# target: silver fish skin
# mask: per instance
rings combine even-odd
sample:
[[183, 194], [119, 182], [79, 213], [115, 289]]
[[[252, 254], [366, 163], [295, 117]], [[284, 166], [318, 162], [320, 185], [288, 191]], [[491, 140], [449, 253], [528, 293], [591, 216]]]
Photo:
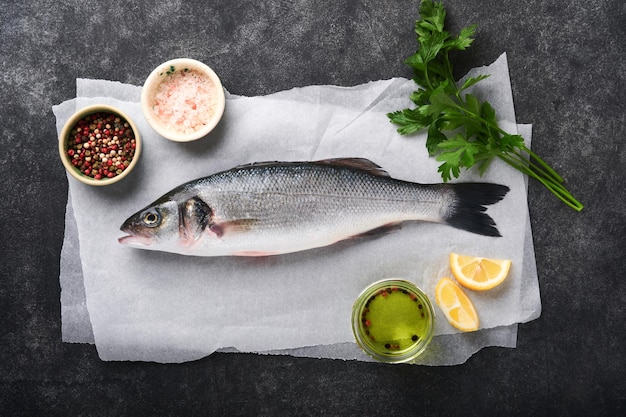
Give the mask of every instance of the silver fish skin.
[[129, 235], [120, 238], [119, 243], [137, 248], [200, 256], [262, 256], [283, 254], [326, 246], [356, 236], [373, 233], [406, 221], [423, 221], [447, 224], [466, 231], [489, 236], [500, 236], [492, 218], [485, 213], [486, 206], [500, 201], [510, 189], [506, 186], [488, 183], [420, 184], [391, 178], [383, 169], [369, 160], [358, 158], [344, 158], [310, 162], [267, 162], [244, 165], [186, 183], [174, 189], [127, 219], [120, 229]]

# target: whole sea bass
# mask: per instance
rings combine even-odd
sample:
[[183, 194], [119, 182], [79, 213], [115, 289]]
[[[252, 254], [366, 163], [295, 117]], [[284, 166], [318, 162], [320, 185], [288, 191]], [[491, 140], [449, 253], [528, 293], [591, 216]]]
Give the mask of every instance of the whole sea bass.
[[351, 158], [308, 162], [267, 162], [244, 165], [181, 185], [130, 217], [121, 225], [121, 230], [130, 235], [118, 239], [120, 243], [139, 248], [202, 256], [261, 256], [282, 254], [326, 246], [348, 238], [377, 232], [405, 221], [424, 221], [442, 223], [481, 235], [500, 236], [491, 217], [484, 213], [485, 207], [502, 199], [510, 188], [502, 185], [486, 183], [434, 184], [425, 185], [393, 179], [377, 165], [366, 159]]

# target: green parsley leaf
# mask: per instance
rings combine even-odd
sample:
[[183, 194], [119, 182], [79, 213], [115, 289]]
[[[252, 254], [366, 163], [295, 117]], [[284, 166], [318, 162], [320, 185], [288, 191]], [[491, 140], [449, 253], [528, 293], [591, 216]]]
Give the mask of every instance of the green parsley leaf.
[[487, 74], [483, 74], [476, 77], [470, 77], [466, 79], [463, 85], [460, 89], [460, 91], [461, 91], [465, 90], [484, 79], [489, 77], [491, 75]]
[[426, 148], [431, 156], [436, 154], [440, 144], [448, 139], [446, 135], [440, 131], [436, 123], [432, 123], [428, 128], [428, 132], [426, 144]]
[[474, 39], [471, 37], [474, 35], [477, 25], [472, 25], [462, 29], [458, 37], [451, 43], [450, 48], [451, 49], [464, 50], [468, 48], [472, 43]]
[[400, 126], [398, 129], [398, 133], [405, 135], [416, 132], [430, 125], [432, 122], [431, 118], [422, 114], [419, 109], [406, 109], [387, 114], [392, 122]]

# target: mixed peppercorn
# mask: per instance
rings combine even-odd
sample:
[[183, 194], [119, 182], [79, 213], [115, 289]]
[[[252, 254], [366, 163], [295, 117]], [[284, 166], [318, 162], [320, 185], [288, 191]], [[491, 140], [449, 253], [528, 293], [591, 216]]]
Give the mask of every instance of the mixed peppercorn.
[[123, 173], [130, 163], [135, 155], [136, 143], [135, 133], [126, 120], [115, 114], [108, 112], [98, 112], [86, 116], [78, 121], [71, 131], [68, 139], [66, 152], [72, 163], [82, 174], [98, 180], [114, 177]]

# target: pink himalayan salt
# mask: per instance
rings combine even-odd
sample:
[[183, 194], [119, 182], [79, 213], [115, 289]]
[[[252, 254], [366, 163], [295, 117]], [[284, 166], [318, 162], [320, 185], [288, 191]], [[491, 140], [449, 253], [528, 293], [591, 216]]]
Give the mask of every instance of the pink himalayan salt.
[[167, 76], [158, 87], [154, 99], [153, 111], [167, 129], [180, 133], [193, 133], [203, 128], [214, 115], [216, 102], [215, 86], [211, 80], [199, 71], [193, 70], [175, 71]]

